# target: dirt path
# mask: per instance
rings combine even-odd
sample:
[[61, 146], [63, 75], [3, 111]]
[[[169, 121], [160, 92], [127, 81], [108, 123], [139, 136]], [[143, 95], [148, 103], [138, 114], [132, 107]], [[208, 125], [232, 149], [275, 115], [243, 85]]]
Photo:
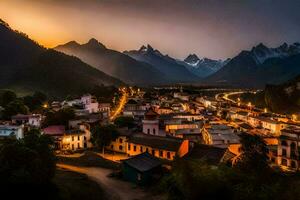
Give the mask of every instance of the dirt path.
[[108, 195], [111, 200], [142, 200], [157, 199], [157, 198], [149, 196], [145, 191], [139, 188], [135, 188], [131, 183], [107, 177], [107, 175], [111, 173], [112, 171], [113, 170], [96, 167], [80, 167], [69, 165], [61, 164], [57, 164], [58, 167], [72, 171], [73, 171], [85, 174], [90, 178], [95, 181], [106, 191]]

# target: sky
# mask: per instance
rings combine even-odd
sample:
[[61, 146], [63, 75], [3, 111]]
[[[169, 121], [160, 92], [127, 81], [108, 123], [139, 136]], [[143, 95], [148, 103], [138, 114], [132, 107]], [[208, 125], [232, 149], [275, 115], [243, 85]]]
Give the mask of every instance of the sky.
[[205, 57], [217, 59], [223, 59], [235, 56], [242, 50], [251, 48], [261, 42], [270, 47], [275, 47], [285, 42], [289, 43], [300, 42], [300, 1], [296, 0], [0, 0], [0, 18], [9, 23], [12, 28], [23, 32], [46, 47], [54, 47], [72, 40], [84, 43], [93, 37], [109, 48], [120, 51], [138, 49], [144, 44], [149, 44], [163, 53], [181, 59], [194, 52], [200, 57]]

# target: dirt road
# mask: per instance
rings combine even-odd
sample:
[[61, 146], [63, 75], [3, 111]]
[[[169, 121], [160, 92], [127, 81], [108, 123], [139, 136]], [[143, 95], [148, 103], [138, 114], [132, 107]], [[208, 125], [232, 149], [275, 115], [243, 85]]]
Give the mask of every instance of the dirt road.
[[108, 177], [108, 176], [112, 171], [113, 170], [96, 167], [80, 167], [62, 164], [57, 164], [57, 167], [80, 173], [86, 174], [88, 177], [95, 181], [106, 191], [109, 198], [109, 199], [114, 200], [143, 200], [160, 199], [156, 197], [153, 197], [142, 189], [140, 188], [134, 187], [134, 185], [128, 182], [127, 182], [113, 178]]

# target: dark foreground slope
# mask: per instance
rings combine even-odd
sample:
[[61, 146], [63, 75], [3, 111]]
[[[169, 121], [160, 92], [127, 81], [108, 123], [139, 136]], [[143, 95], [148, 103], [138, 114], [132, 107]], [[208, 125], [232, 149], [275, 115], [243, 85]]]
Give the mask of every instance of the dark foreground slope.
[[54, 50], [49, 50], [41, 46], [27, 37], [25, 34], [13, 30], [4, 22], [0, 20], [0, 88], [8, 88], [23, 92], [30, 92], [38, 90], [43, 92], [51, 96], [65, 96], [69, 94], [77, 94], [88, 91], [96, 85], [119, 85], [123, 83], [121, 81], [106, 74], [92, 67], [75, 57], [63, 54]]

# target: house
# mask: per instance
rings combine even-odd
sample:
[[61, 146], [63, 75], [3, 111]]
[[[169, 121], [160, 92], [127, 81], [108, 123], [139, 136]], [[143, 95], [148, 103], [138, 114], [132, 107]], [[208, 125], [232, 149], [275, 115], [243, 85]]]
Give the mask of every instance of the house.
[[146, 152], [139, 154], [128, 159], [122, 161], [122, 170], [123, 178], [128, 181], [130, 181], [136, 184], [141, 185], [146, 185], [158, 179], [162, 174], [162, 164], [160, 160], [151, 155], [147, 152]]
[[166, 137], [156, 136], [140, 133], [136, 133], [138, 134], [133, 134], [128, 140], [127, 149], [126, 153], [130, 156], [133, 156], [144, 152], [148, 152], [152, 155], [159, 158], [169, 160], [173, 160], [176, 156], [181, 157], [188, 153], [189, 149], [189, 141], [187, 140], [183, 140], [178, 138], [170, 137]]
[[159, 135], [159, 125], [158, 114], [151, 108], [145, 113], [144, 118], [142, 121], [143, 127], [143, 133], [153, 135]]
[[103, 112], [103, 117], [105, 118], [109, 118], [111, 110], [111, 108], [110, 103], [99, 103], [99, 110], [102, 114]]
[[18, 114], [14, 116], [12, 116], [11, 120], [12, 118], [12, 123], [21, 125], [22, 124], [31, 126], [36, 127], [37, 127], [37, 128], [41, 126], [42, 120], [42, 116], [39, 114], [23, 115], [25, 114]]
[[93, 96], [89, 94], [87, 94], [81, 97], [81, 102], [84, 106], [84, 109], [90, 113], [95, 113], [99, 112], [99, 105], [97, 101], [96, 97]]
[[260, 118], [262, 128], [269, 130], [270, 130], [270, 132], [278, 136], [279, 136], [281, 129], [285, 128], [285, 124], [279, 122], [272, 119], [266, 118]]
[[168, 124], [165, 126], [165, 130], [166, 132], [171, 134], [171, 135], [176, 133], [177, 130], [184, 129], [194, 129], [201, 128], [201, 127], [200, 123], [193, 123], [187, 122], [183, 122], [179, 124]]
[[118, 129], [119, 136], [115, 139], [116, 140], [111, 141], [110, 145], [107, 146], [106, 149], [116, 152], [123, 153], [127, 154], [127, 148], [128, 144], [127, 142], [128, 138], [134, 133], [132, 131], [127, 129], [127, 128]]
[[294, 171], [298, 171], [300, 166], [300, 159], [299, 155], [300, 143], [300, 127], [298, 126], [290, 126], [283, 129], [281, 130], [281, 134], [279, 138], [278, 144], [277, 155], [277, 164], [283, 168], [284, 169], [292, 170]]
[[91, 135], [91, 133], [89, 129], [89, 125], [85, 124], [79, 124], [77, 128], [72, 129], [68, 130], [65, 130], [65, 127], [60, 125], [56, 126], [50, 126], [46, 128], [45, 127], [42, 131], [43, 134], [48, 135], [54, 138], [55, 140], [55, 145], [56, 149], [61, 150], [75, 150], [93, 147], [90, 141]]
[[222, 147], [227, 147], [231, 144], [239, 144], [240, 139], [238, 135], [239, 132], [232, 128], [226, 125], [217, 124], [213, 124], [207, 127], [204, 127], [202, 134], [204, 144], [212, 145]]
[[77, 129], [69, 130], [65, 131], [65, 132], [61, 139], [61, 147], [60, 145], [61, 150], [74, 150], [90, 148], [92, 147], [92, 145], [90, 141], [91, 136], [91, 132], [89, 131], [85, 125], [79, 125], [81, 126]]
[[0, 125], [0, 138], [11, 137], [15, 137], [16, 139], [20, 139], [24, 138], [24, 126], [22, 125]]
[[198, 114], [182, 113], [181, 114], [177, 114], [172, 117], [175, 119], [185, 119], [187, 121], [196, 121], [203, 120], [204, 118], [204, 116]]
[[195, 128], [191, 129], [187, 128], [188, 129], [179, 129], [175, 131], [176, 132], [172, 134], [172, 136], [188, 140], [194, 142], [201, 142], [202, 140], [201, 128]]
[[53, 101], [51, 104], [51, 108], [53, 111], [57, 111], [61, 109], [61, 107], [62, 107], [60, 102], [56, 101]]

